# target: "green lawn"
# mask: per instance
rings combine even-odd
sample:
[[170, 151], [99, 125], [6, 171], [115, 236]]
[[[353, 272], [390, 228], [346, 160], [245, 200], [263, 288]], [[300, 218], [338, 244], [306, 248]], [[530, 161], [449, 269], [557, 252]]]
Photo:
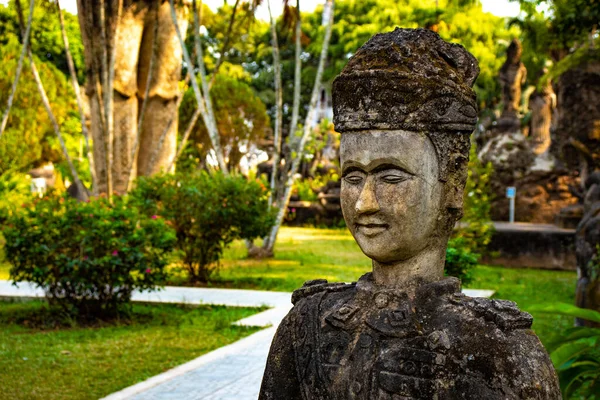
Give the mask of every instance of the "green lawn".
[[258, 329], [232, 326], [231, 323], [255, 313], [258, 309], [213, 307], [206, 306], [194, 308], [169, 305], [134, 305], [131, 323], [102, 324], [91, 327], [63, 327], [43, 326], [49, 320], [41, 302], [22, 303], [0, 303], [0, 399], [22, 400], [97, 399], [174, 367], [212, 350], [233, 342], [256, 331]]
[[[371, 269], [370, 261], [360, 250], [347, 230], [333, 229], [289, 228], [284, 226], [280, 233], [275, 251], [275, 258], [270, 260], [245, 260], [246, 250], [243, 242], [235, 242], [225, 253], [215, 286], [226, 286], [252, 288], [267, 290], [291, 291], [301, 286], [305, 280], [323, 278], [332, 281], [354, 281]], [[512, 269], [488, 266], [478, 266], [474, 272], [474, 281], [468, 286], [473, 288], [492, 289], [496, 291], [494, 298], [514, 300], [524, 311], [534, 304], [559, 301], [573, 304], [576, 281], [576, 273], [572, 272], [526, 269]], [[548, 344], [552, 337], [573, 324], [571, 318], [533, 313], [535, 320], [534, 329], [544, 343]]]

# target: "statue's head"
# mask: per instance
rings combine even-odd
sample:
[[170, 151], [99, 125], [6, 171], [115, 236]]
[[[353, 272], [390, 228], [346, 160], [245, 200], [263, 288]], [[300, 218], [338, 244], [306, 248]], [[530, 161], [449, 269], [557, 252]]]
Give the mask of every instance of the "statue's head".
[[342, 179], [341, 200], [344, 217], [351, 232], [365, 254], [382, 265], [410, 259], [431, 246], [445, 249], [448, 238], [455, 223], [462, 215], [463, 193], [466, 180], [471, 134], [477, 121], [476, 98], [472, 86], [479, 72], [476, 59], [460, 45], [447, 43], [434, 32], [421, 29], [397, 29], [393, 32], [376, 35], [357, 51], [333, 84], [334, 125], [341, 134], [341, 157]]
[[507, 50], [507, 60], [508, 62], [513, 64], [517, 64], [520, 62], [522, 54], [522, 47], [521, 43], [518, 39], [514, 38], [511, 42]]

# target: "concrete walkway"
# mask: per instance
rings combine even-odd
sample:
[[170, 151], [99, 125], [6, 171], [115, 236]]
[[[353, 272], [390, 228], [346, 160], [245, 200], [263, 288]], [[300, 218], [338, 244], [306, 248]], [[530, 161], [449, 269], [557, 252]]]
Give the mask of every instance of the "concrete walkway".
[[[291, 293], [228, 289], [166, 287], [163, 291], [150, 293], [136, 292], [133, 296], [133, 301], [165, 303], [207, 304], [254, 307], [266, 306], [270, 309], [236, 322], [237, 325], [270, 327], [227, 346], [218, 349], [149, 379], [107, 396], [102, 400], [209, 400], [253, 400], [257, 399], [269, 348], [277, 327], [292, 306], [290, 301]], [[44, 292], [24, 282], [15, 286], [9, 281], [0, 281], [0, 298], [32, 298], [43, 297]], [[474, 290], [464, 289], [464, 293], [472, 297], [490, 297], [495, 292], [490, 290]]]

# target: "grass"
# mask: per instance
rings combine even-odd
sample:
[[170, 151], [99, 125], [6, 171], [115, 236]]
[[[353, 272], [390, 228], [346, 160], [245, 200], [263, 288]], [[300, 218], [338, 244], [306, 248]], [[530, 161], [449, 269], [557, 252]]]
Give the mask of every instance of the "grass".
[[[356, 280], [371, 269], [370, 261], [361, 251], [347, 230], [338, 229], [284, 228], [280, 231], [274, 259], [256, 260], [245, 259], [246, 249], [243, 241], [236, 242], [225, 251], [214, 286], [221, 286], [281, 291], [292, 291], [302, 285], [306, 280], [319, 279], [350, 282]], [[495, 290], [494, 298], [513, 300], [526, 312], [532, 304], [559, 302], [574, 303], [576, 272], [527, 269], [513, 269], [489, 266], [478, 266], [474, 272], [474, 280], [468, 287]], [[556, 334], [573, 325], [571, 318], [545, 314], [533, 313], [535, 322], [533, 328], [544, 344], [550, 343]], [[179, 281], [174, 283], [181, 283], [185, 276], [180, 274]]]
[[42, 302], [12, 303], [1, 302], [0, 310], [0, 398], [13, 400], [96, 399], [136, 383], [174, 367], [212, 350], [233, 342], [259, 329], [234, 326], [230, 323], [255, 313], [258, 309], [213, 307], [204, 306], [195, 308], [170, 305], [134, 305], [131, 320], [86, 327], [73, 326], [68, 328], [48, 325], [51, 316]]
[[[232, 287], [279, 291], [292, 291], [301, 286], [305, 281], [313, 279], [327, 279], [331, 281], [354, 281], [371, 269], [370, 261], [360, 250], [348, 231], [340, 229], [295, 228], [283, 227], [280, 232], [275, 250], [275, 259], [246, 259], [246, 248], [244, 242], [236, 241], [225, 251], [219, 268], [212, 285], [219, 287]], [[187, 276], [176, 267], [172, 284], [185, 284]]]

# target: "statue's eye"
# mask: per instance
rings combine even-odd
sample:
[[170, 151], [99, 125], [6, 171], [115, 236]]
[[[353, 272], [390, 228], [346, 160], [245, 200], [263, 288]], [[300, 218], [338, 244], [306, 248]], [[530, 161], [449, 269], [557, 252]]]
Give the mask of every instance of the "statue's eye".
[[384, 172], [380, 177], [380, 178], [383, 182], [391, 184], [395, 184], [400, 183], [411, 178], [411, 175], [404, 173], [400, 171], [396, 171], [392, 172]]
[[361, 174], [357, 172], [352, 172], [343, 177], [343, 179], [348, 183], [354, 185], [360, 184], [363, 180], [364, 179], [363, 174]]

